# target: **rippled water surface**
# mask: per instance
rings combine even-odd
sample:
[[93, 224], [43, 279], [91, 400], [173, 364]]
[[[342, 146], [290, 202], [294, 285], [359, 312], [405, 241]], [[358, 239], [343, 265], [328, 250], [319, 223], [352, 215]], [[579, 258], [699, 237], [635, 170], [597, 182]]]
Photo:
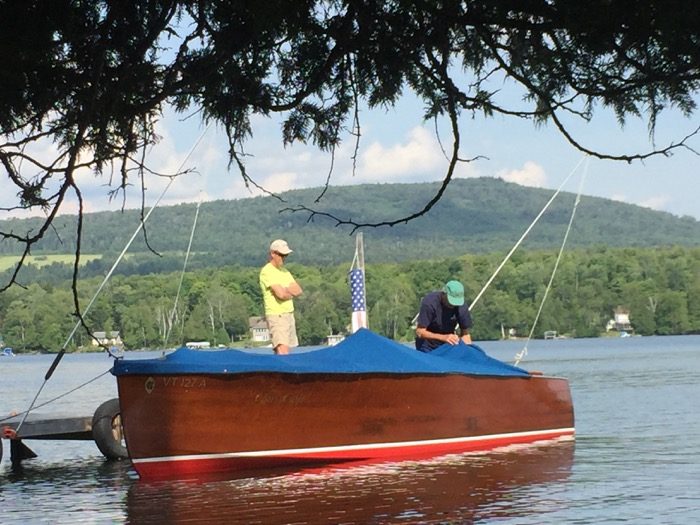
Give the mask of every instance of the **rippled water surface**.
[[[3, 439], [4, 456], [0, 465], [0, 523], [210, 523], [273, 524], [552, 523], [631, 523], [682, 524], [700, 522], [700, 421], [698, 376], [700, 372], [700, 336], [540, 341], [531, 343], [524, 367], [569, 378], [574, 398], [577, 436], [575, 441], [513, 447], [487, 454], [451, 455], [433, 459], [291, 472], [261, 472], [245, 477], [191, 481], [139, 482], [128, 462], [105, 462], [92, 441], [26, 441], [39, 456], [14, 469], [9, 460], [9, 443]], [[50, 356], [0, 357], [0, 416], [26, 409], [37, 391], [52, 360]], [[39, 403], [57, 397], [106, 371], [111, 364], [107, 356], [95, 355], [67, 355], [39, 397]], [[90, 415], [101, 402], [116, 396], [115, 380], [108, 374], [39, 410], [44, 413]], [[483, 343], [482, 347], [493, 356], [510, 361], [521, 346], [516, 342]]]

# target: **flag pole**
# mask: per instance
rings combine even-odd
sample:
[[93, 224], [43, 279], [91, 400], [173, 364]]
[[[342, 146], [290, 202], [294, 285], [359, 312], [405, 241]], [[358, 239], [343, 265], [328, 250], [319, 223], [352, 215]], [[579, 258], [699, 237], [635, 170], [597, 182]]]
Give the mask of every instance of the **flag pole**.
[[364, 328], [369, 328], [369, 321], [368, 316], [366, 312], [366, 275], [365, 271], [364, 250], [364, 246], [363, 233], [359, 231], [356, 236], [356, 248], [358, 268], [362, 271], [364, 285], [365, 289], [365, 293], [363, 295], [365, 316], [363, 320]]
[[356, 247], [350, 272], [349, 273], [352, 309], [351, 324], [351, 328], [352, 334], [361, 328], [369, 328], [368, 323], [366, 307], [365, 278], [364, 247], [363, 236], [361, 232], [356, 235]]
[[364, 257], [363, 233], [359, 232], [356, 236], [356, 249], [357, 265], [358, 269], [362, 270], [363, 274], [365, 272]]

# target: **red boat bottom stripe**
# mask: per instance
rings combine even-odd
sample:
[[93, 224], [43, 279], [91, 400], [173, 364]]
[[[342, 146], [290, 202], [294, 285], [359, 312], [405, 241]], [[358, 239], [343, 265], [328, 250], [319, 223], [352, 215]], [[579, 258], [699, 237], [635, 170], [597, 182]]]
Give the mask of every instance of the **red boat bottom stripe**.
[[142, 477], [156, 477], [188, 473], [221, 471], [263, 465], [303, 463], [309, 461], [340, 461], [388, 458], [402, 456], [450, 453], [492, 449], [500, 446], [545, 440], [574, 435], [575, 428], [563, 428], [487, 435], [389, 443], [374, 443], [321, 447], [254, 451], [141, 458], [132, 458], [133, 466]]

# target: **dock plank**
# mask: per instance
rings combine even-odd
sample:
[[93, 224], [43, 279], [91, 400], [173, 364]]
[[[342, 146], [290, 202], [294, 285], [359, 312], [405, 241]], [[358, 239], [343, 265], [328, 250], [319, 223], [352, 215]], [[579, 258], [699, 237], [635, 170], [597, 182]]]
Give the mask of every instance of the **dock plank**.
[[[92, 416], [29, 416], [22, 425], [17, 436], [18, 439], [41, 439], [72, 440], [92, 440]], [[22, 417], [17, 417], [5, 421], [0, 425], [3, 429], [7, 427], [16, 430]]]

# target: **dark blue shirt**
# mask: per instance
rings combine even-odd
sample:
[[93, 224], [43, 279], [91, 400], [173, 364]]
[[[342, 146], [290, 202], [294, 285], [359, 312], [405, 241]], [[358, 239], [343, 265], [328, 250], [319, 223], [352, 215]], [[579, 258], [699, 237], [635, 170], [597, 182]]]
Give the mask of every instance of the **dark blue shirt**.
[[[449, 334], [454, 332], [457, 325], [463, 330], [469, 329], [472, 325], [472, 320], [467, 305], [456, 307], [443, 304], [442, 297], [444, 292], [436, 291], [427, 294], [421, 302], [420, 310], [417, 322], [417, 327], [424, 328], [431, 332], [441, 334]], [[429, 352], [445, 343], [440, 341], [425, 339], [417, 337], [415, 341], [416, 349], [426, 352]]]

